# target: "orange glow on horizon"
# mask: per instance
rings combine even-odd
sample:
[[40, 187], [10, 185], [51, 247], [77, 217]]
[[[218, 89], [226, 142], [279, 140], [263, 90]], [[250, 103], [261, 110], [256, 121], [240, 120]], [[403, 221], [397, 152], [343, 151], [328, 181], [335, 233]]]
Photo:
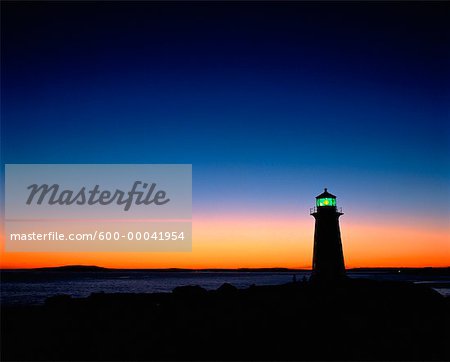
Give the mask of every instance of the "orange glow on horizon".
[[[245, 268], [282, 267], [304, 269], [311, 269], [314, 229], [314, 221], [309, 219], [287, 218], [276, 218], [265, 216], [212, 216], [193, 217], [193, 237], [192, 252], [115, 253], [84, 253], [80, 252], [62, 253], [44, 253], [4, 252], [4, 232], [0, 234], [1, 243], [0, 268], [28, 268], [70, 265], [94, 265], [113, 268]], [[346, 267], [423, 267], [428, 266], [445, 267], [450, 266], [449, 227], [438, 230], [422, 225], [414, 227], [404, 225], [382, 224], [358, 224], [345, 221], [341, 224], [341, 229]]]

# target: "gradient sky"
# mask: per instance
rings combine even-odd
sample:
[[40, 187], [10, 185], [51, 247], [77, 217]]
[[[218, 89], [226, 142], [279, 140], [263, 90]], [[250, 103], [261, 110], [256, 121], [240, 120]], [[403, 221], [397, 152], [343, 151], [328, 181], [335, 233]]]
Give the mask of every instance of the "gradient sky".
[[129, 267], [311, 267], [314, 219], [308, 214], [316, 196], [327, 186], [346, 213], [340, 220], [347, 266], [445, 266], [450, 264], [450, 221], [449, 31], [447, 3], [400, 2], [299, 3], [239, 2], [161, 3], [81, 2], [14, 3], [2, 2], [1, 163], [188, 163], [193, 165], [193, 253], [160, 254], [84, 254], [0, 253], [2, 267], [58, 265], [68, 263]]

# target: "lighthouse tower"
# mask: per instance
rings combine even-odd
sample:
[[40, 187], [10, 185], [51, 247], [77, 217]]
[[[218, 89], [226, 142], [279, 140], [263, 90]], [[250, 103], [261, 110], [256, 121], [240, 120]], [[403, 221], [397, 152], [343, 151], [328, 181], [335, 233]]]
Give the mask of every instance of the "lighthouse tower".
[[313, 268], [311, 280], [315, 282], [334, 282], [345, 278], [345, 269], [339, 222], [339, 217], [344, 214], [336, 206], [336, 197], [327, 191], [326, 187], [323, 193], [316, 197], [316, 206], [312, 209], [310, 213], [315, 219], [314, 251], [313, 252]]

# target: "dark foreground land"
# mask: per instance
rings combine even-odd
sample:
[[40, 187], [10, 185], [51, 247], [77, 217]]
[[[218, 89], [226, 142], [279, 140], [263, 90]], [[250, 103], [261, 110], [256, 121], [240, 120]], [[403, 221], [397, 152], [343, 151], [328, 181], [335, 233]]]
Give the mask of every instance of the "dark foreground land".
[[239, 291], [227, 283], [215, 291], [207, 291], [199, 287], [180, 287], [169, 293], [137, 294], [94, 294], [84, 299], [74, 299], [67, 296], [49, 298], [44, 306], [2, 306], [1, 325], [1, 360], [256, 360], [450, 360], [449, 343], [450, 301], [427, 287], [408, 283], [349, 280], [339, 285], [322, 287], [304, 282], [277, 286], [253, 287]]

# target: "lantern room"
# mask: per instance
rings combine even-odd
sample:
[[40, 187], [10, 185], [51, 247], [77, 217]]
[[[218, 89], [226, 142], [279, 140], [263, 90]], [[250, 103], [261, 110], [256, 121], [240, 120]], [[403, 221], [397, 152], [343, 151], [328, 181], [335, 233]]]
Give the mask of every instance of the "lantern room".
[[336, 196], [332, 194], [327, 191], [327, 188], [325, 188], [323, 193], [317, 196], [316, 197], [316, 207], [336, 207]]

